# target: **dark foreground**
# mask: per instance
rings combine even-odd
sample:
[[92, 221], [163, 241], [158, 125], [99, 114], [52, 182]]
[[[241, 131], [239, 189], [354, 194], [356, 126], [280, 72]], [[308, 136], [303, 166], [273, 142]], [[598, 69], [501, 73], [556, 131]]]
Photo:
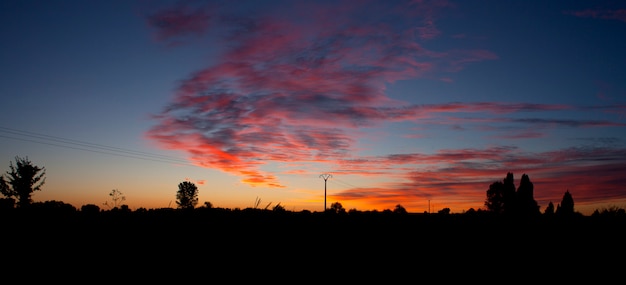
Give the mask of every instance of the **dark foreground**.
[[[123, 270], [136, 278], [190, 278], [189, 274], [208, 279], [215, 275], [230, 275], [233, 280], [248, 281], [276, 278], [300, 283], [318, 279], [329, 273], [356, 281], [368, 276], [412, 276], [416, 278], [446, 270], [439, 278], [459, 278], [459, 272], [472, 271], [468, 278], [476, 274], [501, 274], [510, 271], [522, 280], [532, 279], [541, 273], [557, 280], [575, 274], [602, 278], [621, 273], [626, 263], [626, 220], [622, 217], [578, 217], [564, 218], [551, 217], [517, 218], [496, 216], [456, 214], [443, 215], [433, 214], [355, 213], [277, 212], [258, 210], [226, 211], [211, 209], [189, 211], [165, 210], [142, 212], [58, 213], [19, 213], [14, 211], [2, 213], [3, 267], [22, 264], [26, 268], [55, 269], [59, 274], [114, 275]], [[565, 268], [569, 275], [557, 277], [564, 272], [560, 268]]]

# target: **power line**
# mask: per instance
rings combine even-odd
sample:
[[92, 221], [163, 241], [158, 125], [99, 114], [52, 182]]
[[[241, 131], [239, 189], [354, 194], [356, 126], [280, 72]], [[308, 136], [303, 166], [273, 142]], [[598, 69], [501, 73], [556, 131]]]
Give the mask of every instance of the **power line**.
[[341, 180], [336, 178], [334, 178], [332, 182], [335, 182], [341, 184], [345, 187], [354, 188], [361, 188], [357, 186], [356, 186]]
[[71, 149], [86, 151], [91, 152], [119, 156], [152, 161], [187, 165], [194, 166], [186, 160], [176, 157], [157, 154], [111, 146], [64, 138], [31, 132], [12, 129], [4, 127], [0, 127], [0, 133], [5, 133], [0, 135], [0, 137], [16, 140], [24, 141]]

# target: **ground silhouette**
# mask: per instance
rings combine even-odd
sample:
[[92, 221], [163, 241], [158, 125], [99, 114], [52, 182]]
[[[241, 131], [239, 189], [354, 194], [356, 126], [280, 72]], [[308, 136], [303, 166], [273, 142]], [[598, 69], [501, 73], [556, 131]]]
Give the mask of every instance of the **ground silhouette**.
[[[460, 214], [407, 213], [400, 211], [297, 212], [253, 208], [233, 209], [201, 207], [193, 209], [145, 209], [132, 211], [125, 207], [101, 211], [88, 206], [81, 210], [72, 210], [61, 203], [48, 203], [48, 207], [2, 209], [0, 213], [4, 249], [2, 255], [4, 272], [23, 272], [29, 263], [31, 271], [38, 268], [50, 273], [44, 281], [56, 278], [66, 280], [78, 274], [90, 280], [122, 271], [134, 282], [194, 281], [198, 278], [229, 278], [235, 282], [258, 282], [268, 274], [296, 278], [295, 284], [313, 277], [322, 283], [324, 274], [337, 276], [332, 281], [382, 283], [397, 282], [416, 275], [425, 276], [444, 269], [453, 275], [445, 278], [477, 278], [484, 275], [493, 278], [516, 268], [529, 267], [520, 280], [537, 280], [546, 274], [554, 274], [562, 266], [579, 274], [598, 274], [599, 270], [611, 272], [623, 263], [613, 261], [624, 256], [625, 241], [621, 233], [626, 225], [626, 217], [613, 215], [571, 216], [544, 215], [527, 218], [476, 211]], [[454, 277], [452, 272], [464, 272], [473, 274]], [[173, 277], [184, 272], [183, 276]]]

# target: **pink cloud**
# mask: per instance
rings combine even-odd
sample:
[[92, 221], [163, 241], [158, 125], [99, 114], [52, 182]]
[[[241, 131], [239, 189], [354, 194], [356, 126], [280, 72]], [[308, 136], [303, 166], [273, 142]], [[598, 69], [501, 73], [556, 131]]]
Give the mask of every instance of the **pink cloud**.
[[[396, 122], [455, 126], [460, 131], [483, 127], [498, 131], [505, 130], [509, 139], [541, 137], [542, 127], [553, 125], [576, 127], [600, 127], [620, 125], [609, 121], [594, 121], [503, 117], [510, 114], [570, 110], [576, 110], [573, 106], [546, 104], [483, 102], [415, 105], [390, 98], [386, 92], [387, 85], [401, 80], [431, 76], [442, 79], [441, 73], [457, 72], [475, 62], [498, 59], [498, 55], [486, 50], [456, 50], [440, 51], [426, 50], [419, 41], [437, 36], [436, 12], [443, 7], [434, 2], [420, 1], [404, 6], [389, 6], [388, 2], [339, 1], [325, 4], [298, 1], [287, 4], [307, 7], [290, 14], [280, 12], [283, 7], [262, 7], [257, 14], [238, 14], [233, 7], [177, 7], [154, 14], [150, 22], [155, 25], [157, 38], [167, 42], [192, 35], [210, 36], [224, 50], [216, 62], [194, 72], [180, 82], [173, 101], [153, 119], [158, 123], [146, 133], [146, 137], [163, 148], [185, 151], [192, 162], [203, 167], [218, 169], [241, 178], [241, 182], [254, 186], [271, 187], [288, 187], [279, 180], [281, 173], [265, 170], [269, 163], [297, 164], [312, 162], [337, 166], [336, 173], [365, 177], [388, 176], [400, 182], [351, 189], [334, 194], [334, 198], [382, 206], [400, 201], [416, 210], [428, 199], [446, 201], [451, 207], [480, 207], [490, 182], [502, 179], [509, 170], [520, 176], [527, 171], [537, 185], [552, 183], [546, 172], [558, 169], [565, 179], [577, 180], [573, 175], [593, 170], [591, 166], [569, 165], [566, 159], [578, 156], [584, 162], [586, 152], [526, 154], [514, 147], [490, 147], [483, 149], [443, 150], [433, 154], [411, 153], [382, 156], [359, 156], [356, 145], [362, 127], [377, 127]], [[565, 190], [556, 186], [544, 192], [537, 191], [537, 197], [543, 200], [560, 197]], [[601, 182], [603, 196], [614, 191], [607, 183], [620, 180], [607, 173]], [[289, 174], [309, 172], [297, 168], [284, 171]], [[502, 127], [503, 123], [523, 126], [513, 130]], [[576, 187], [577, 193], [587, 193], [589, 187]], [[416, 36], [414, 27], [421, 27], [423, 33]], [[419, 130], [413, 137], [428, 136]], [[387, 23], [390, 18], [401, 25]], [[586, 199], [590, 194], [580, 194], [580, 198]]]
[[[385, 85], [399, 80], [417, 77], [432, 71], [434, 67], [428, 60], [432, 54], [424, 50], [416, 41], [411, 27], [426, 24], [430, 35], [435, 35], [433, 15], [442, 4], [423, 2], [400, 7], [379, 2], [363, 3], [347, 1], [334, 3], [299, 2], [289, 5], [306, 6], [306, 11], [286, 15], [267, 8], [256, 14], [237, 14], [232, 7], [193, 7], [181, 5], [155, 13], [148, 20], [155, 27], [157, 38], [165, 41], [189, 35], [221, 34], [217, 41], [226, 48], [217, 63], [196, 72], [181, 82], [172, 104], [154, 118], [160, 122], [145, 135], [165, 148], [185, 150], [197, 165], [216, 168], [242, 177], [243, 182], [255, 185], [282, 186], [275, 176], [260, 170], [266, 162], [305, 161], [326, 161], [344, 157], [354, 150], [354, 140], [346, 134], [346, 130], [366, 126], [374, 126], [386, 121], [399, 121], [419, 118], [420, 108], [389, 98], [385, 93]], [[386, 25], [384, 18], [394, 14], [403, 25]], [[477, 60], [473, 52], [468, 54], [472, 59], [464, 62]]]
[[[442, 150], [434, 154], [409, 154], [362, 158], [349, 161], [335, 173], [343, 173], [340, 169], [372, 169], [371, 175], [392, 175], [392, 170], [404, 166], [411, 166], [412, 171], [405, 171], [403, 177], [396, 177], [399, 182], [367, 188], [353, 188], [338, 192], [333, 191], [332, 199], [362, 205], [367, 208], [389, 209], [398, 203], [413, 211], [424, 210], [429, 200], [437, 200], [441, 207], [451, 207], [453, 211], [458, 212], [472, 208], [477, 209], [482, 208], [489, 185], [504, 178], [507, 172], [512, 172], [518, 180], [522, 174], [528, 174], [535, 186], [534, 196], [543, 210], [549, 202], [559, 203], [565, 191], [569, 190], [580, 205], [591, 204], [608, 199], [620, 198], [626, 199], [622, 186], [626, 181], [622, 174], [626, 166], [626, 149], [597, 147], [571, 148], [541, 153], [525, 153], [514, 147], [496, 147], [483, 149]], [[373, 173], [388, 168], [389, 173]]]
[[520, 139], [539, 138], [544, 137], [547, 135], [544, 133], [535, 131], [527, 130], [521, 130], [523, 131], [514, 132], [506, 134], [495, 136], [494, 135], [495, 138], [512, 139]]

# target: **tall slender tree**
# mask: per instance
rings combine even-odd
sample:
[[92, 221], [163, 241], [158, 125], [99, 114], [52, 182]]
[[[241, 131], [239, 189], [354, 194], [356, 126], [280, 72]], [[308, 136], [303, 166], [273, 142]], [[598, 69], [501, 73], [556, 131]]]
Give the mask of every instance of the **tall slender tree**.
[[555, 208], [553, 202], [550, 201], [544, 212], [544, 215], [548, 215], [550, 216], [554, 215], [555, 211]]
[[517, 213], [525, 216], [530, 215], [535, 215], [540, 214], [540, 207], [534, 198], [534, 186], [527, 174], [523, 174], [521, 178], [516, 197], [517, 207]]
[[502, 184], [504, 211], [506, 213], [514, 213], [516, 210], [516, 188], [514, 182], [514, 176], [512, 172], [508, 172], [506, 176], [503, 180]]
[[7, 179], [6, 181], [4, 175], [0, 176], [0, 193], [9, 198], [13, 198], [17, 199], [17, 207], [26, 207], [31, 204], [33, 191], [40, 191], [45, 182], [45, 168], [34, 165], [32, 163], [27, 157], [23, 158], [16, 156], [14, 165], [12, 161], [10, 164], [10, 171], [6, 171]]
[[561, 202], [558, 207], [556, 214], [563, 215], [571, 215], [575, 213], [574, 208], [574, 201], [572, 196], [568, 189], [566, 190], [561, 201]]
[[501, 214], [520, 215], [526, 216], [531, 215], [540, 214], [539, 210], [539, 206], [533, 196], [534, 194], [534, 186], [527, 174], [523, 174], [519, 186], [516, 191], [513, 173], [509, 172], [503, 180], [492, 183], [486, 193], [487, 197], [485, 203], [486, 209], [492, 212]]

